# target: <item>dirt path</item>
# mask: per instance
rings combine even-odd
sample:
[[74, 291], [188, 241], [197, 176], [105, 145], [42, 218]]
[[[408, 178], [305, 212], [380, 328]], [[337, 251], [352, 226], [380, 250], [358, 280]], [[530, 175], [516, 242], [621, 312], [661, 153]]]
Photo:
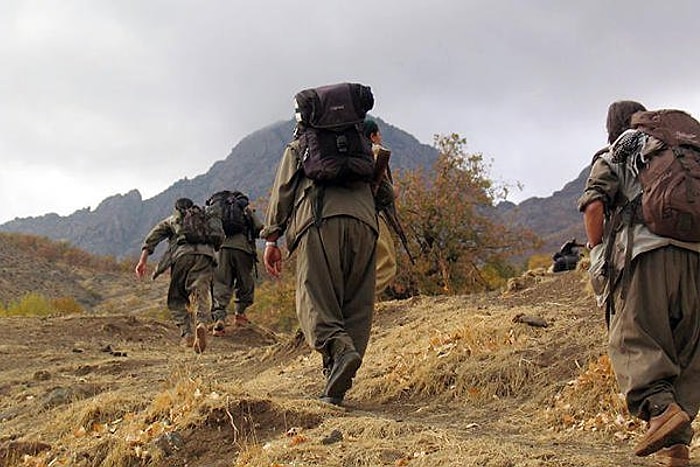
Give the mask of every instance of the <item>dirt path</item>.
[[[257, 328], [230, 329], [225, 337], [213, 339], [201, 356], [180, 347], [174, 326], [165, 321], [129, 314], [41, 319], [3, 318], [0, 344], [0, 465], [70, 466], [230, 466], [234, 465], [275, 466], [458, 466], [654, 466], [652, 459], [636, 459], [630, 454], [636, 431], [625, 434], [577, 428], [575, 424], [557, 425], [554, 400], [585, 370], [589, 356], [600, 352], [600, 320], [585, 295], [565, 293], [579, 280], [573, 276], [529, 285], [517, 293], [474, 297], [419, 299], [379, 305], [370, 349], [344, 409], [326, 405], [316, 399], [322, 388], [319, 357], [288, 336], [278, 338]], [[480, 376], [478, 388], [459, 389], [462, 380], [479, 369], [486, 371], [504, 355], [517, 354], [519, 365], [528, 365], [523, 383], [507, 382], [522, 393], [502, 393], [503, 381], [488, 381], [497, 391], [487, 397], [487, 377]], [[541, 329], [511, 322], [512, 317], [522, 313], [543, 317], [550, 325]], [[495, 379], [519, 377], [505, 357]], [[448, 385], [430, 384], [444, 379], [446, 374], [453, 375]], [[491, 343], [476, 334], [481, 324]], [[484, 392], [478, 397], [469, 395], [478, 389]], [[391, 385], [405, 385], [397, 392]]]

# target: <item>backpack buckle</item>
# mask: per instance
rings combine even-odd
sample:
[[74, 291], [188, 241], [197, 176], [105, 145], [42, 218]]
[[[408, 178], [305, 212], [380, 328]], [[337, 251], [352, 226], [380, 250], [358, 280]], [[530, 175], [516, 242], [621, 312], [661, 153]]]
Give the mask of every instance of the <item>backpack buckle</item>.
[[344, 135], [340, 135], [336, 136], [336, 144], [339, 152], [342, 153], [347, 153], [348, 151], [348, 144], [347, 137]]

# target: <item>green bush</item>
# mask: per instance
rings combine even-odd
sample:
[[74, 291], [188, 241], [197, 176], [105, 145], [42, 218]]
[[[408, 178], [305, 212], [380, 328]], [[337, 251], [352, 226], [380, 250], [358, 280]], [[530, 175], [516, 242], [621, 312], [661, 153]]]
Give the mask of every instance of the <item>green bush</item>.
[[6, 307], [0, 307], [0, 316], [19, 316], [30, 317], [28, 316], [42, 317], [54, 315], [61, 315], [82, 313], [83, 309], [73, 298], [67, 297], [62, 297], [53, 299], [49, 299], [38, 293], [32, 292], [25, 295], [22, 299], [12, 302]]

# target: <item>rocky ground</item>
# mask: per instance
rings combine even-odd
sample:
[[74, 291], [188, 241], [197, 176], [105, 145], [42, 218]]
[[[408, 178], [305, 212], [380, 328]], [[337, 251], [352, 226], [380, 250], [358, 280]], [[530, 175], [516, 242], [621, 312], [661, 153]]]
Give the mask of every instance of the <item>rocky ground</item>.
[[[315, 466], [653, 466], [653, 459], [636, 459], [630, 452], [643, 427], [625, 414], [604, 354], [605, 324], [586, 289], [584, 272], [574, 271], [560, 274], [529, 274], [512, 282], [507, 292], [465, 297], [417, 298], [378, 304], [370, 347], [344, 408], [327, 405], [317, 400], [323, 386], [319, 359], [296, 336], [276, 334], [260, 326], [230, 327], [224, 337], [212, 339], [202, 355], [181, 347], [173, 324], [130, 298], [95, 313], [53, 318], [3, 318], [0, 345], [0, 466]], [[139, 284], [142, 296], [162, 293], [162, 284]]]

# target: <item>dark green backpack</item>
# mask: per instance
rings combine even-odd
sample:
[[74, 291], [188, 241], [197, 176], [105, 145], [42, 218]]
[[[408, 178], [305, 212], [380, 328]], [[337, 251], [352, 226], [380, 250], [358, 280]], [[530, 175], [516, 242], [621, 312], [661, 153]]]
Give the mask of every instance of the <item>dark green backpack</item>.
[[217, 249], [221, 246], [225, 236], [219, 211], [213, 207], [207, 207], [203, 208], [197, 205], [194, 205], [185, 209], [179, 210], [180, 216], [177, 222], [178, 228], [177, 235], [179, 244], [205, 244], [210, 245]]
[[249, 202], [248, 197], [239, 191], [233, 191], [223, 190], [212, 195], [206, 203], [207, 206], [216, 206], [220, 210], [223, 227], [226, 236], [231, 236], [241, 233], [245, 233], [251, 228], [251, 222], [246, 212]]

